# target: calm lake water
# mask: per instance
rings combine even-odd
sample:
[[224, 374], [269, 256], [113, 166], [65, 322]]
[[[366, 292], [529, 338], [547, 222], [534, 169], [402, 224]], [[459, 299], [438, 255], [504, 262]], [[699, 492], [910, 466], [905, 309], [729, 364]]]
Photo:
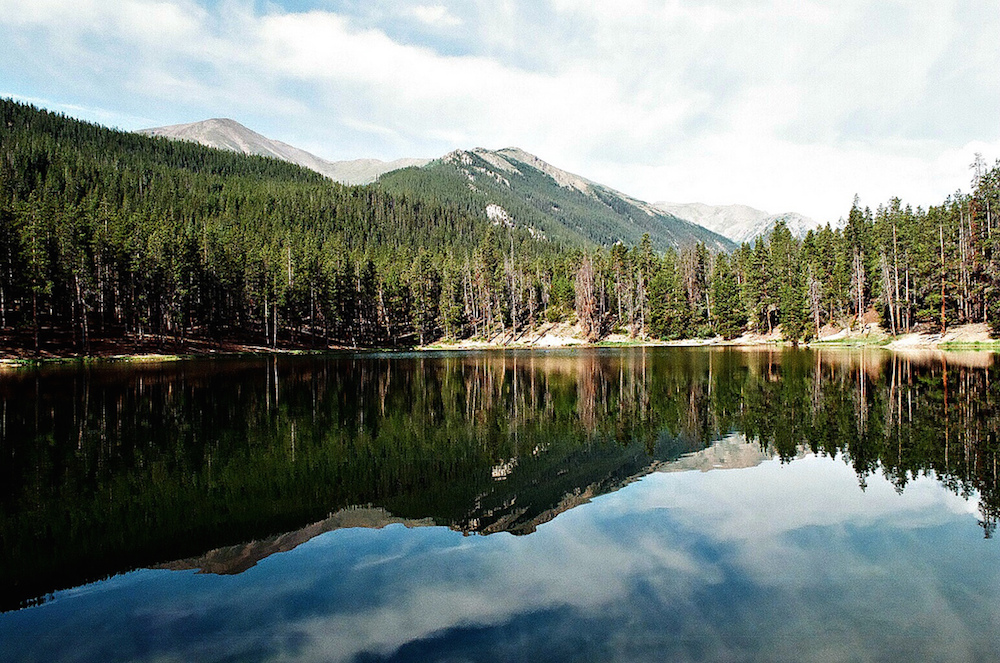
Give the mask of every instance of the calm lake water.
[[991, 354], [902, 356], [879, 351], [628, 348], [521, 352], [439, 353], [198, 360], [143, 366], [57, 367], [0, 374], [0, 661], [995, 661], [1000, 651], [1000, 548], [993, 538], [999, 509], [1000, 379]]

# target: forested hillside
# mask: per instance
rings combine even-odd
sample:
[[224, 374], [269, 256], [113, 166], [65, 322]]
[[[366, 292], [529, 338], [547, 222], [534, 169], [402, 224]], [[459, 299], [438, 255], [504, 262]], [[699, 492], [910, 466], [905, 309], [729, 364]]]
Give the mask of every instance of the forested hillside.
[[891, 332], [987, 320], [1000, 329], [996, 223], [1000, 170], [975, 161], [971, 194], [957, 193], [931, 209], [913, 209], [894, 199], [872, 211], [855, 202], [843, 230], [822, 229], [798, 240], [780, 223], [770, 237], [727, 254], [714, 252], [701, 243], [659, 252], [648, 232], [630, 245], [604, 246], [527, 222], [529, 211], [512, 204], [490, 222], [468, 206], [445, 200], [436, 189], [424, 190], [403, 170], [392, 193], [376, 186], [344, 187], [288, 163], [106, 129], [11, 101], [0, 101], [0, 330], [37, 352], [56, 342], [84, 354], [93, 338], [171, 338], [232, 339], [270, 345], [391, 347], [426, 343], [443, 338], [514, 339], [545, 321], [578, 321], [585, 336], [595, 340], [616, 329], [640, 336], [672, 338], [780, 329], [788, 339], [810, 338], [827, 322], [845, 322], [874, 310]]
[[370, 188], [336, 186], [315, 173], [283, 162], [111, 130], [4, 100], [0, 104], [0, 327], [30, 329], [40, 344], [48, 334], [71, 331], [80, 348], [95, 334], [238, 336], [272, 344], [286, 340], [357, 345], [410, 344], [444, 334], [465, 334], [470, 324], [459, 310], [474, 298], [476, 308], [491, 300], [472, 288], [501, 291], [503, 268], [518, 277], [498, 299], [518, 306], [544, 263], [548, 276], [561, 269], [566, 250], [556, 243], [535, 241], [527, 232], [507, 229], [499, 235], [489, 225], [458, 210]]
[[736, 245], [723, 236], [609, 188], [561, 170], [516, 147], [496, 151], [481, 149], [455, 151], [425, 166], [396, 170], [380, 176], [378, 185], [391, 192], [433, 199], [461, 208], [469, 214], [500, 225], [529, 229], [537, 235], [591, 247], [638, 244], [644, 235], [649, 234], [654, 249], [660, 251], [703, 243], [714, 251], [734, 249]]

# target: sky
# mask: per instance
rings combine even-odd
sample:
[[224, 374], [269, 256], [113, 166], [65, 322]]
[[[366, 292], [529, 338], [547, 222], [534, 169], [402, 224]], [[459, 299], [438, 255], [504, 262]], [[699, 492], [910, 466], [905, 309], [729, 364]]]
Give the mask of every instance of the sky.
[[520, 147], [561, 168], [647, 201], [747, 204], [773, 213], [794, 211], [831, 223], [847, 214], [855, 194], [873, 208], [895, 196], [916, 207], [936, 204], [958, 189], [968, 191], [974, 154], [979, 152], [992, 165], [1000, 156], [1000, 4], [993, 0], [623, 0], [185, 0], [0, 0], [0, 95], [127, 130], [224, 117], [328, 159], [438, 157], [454, 149]]

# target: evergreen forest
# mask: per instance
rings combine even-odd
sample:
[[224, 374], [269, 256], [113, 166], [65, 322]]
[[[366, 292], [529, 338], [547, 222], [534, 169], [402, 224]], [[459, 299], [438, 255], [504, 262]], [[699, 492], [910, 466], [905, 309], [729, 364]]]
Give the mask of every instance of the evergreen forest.
[[576, 322], [591, 341], [617, 330], [638, 337], [670, 339], [774, 331], [793, 341], [813, 338], [827, 323], [877, 318], [890, 333], [943, 329], [956, 323], [983, 322], [1000, 331], [998, 233], [993, 233], [1000, 196], [1000, 163], [989, 167], [978, 154], [972, 167], [971, 193], [957, 192], [930, 209], [914, 208], [895, 198], [871, 210], [855, 199], [842, 228], [826, 227], [799, 240], [780, 224], [770, 236], [719, 254], [699, 243], [659, 250], [647, 233], [633, 245], [574, 242], [572, 237], [538, 237], [531, 228], [490, 223], [482, 212], [418, 190], [392, 191], [380, 185], [342, 186], [293, 164], [105, 128], [9, 100], [0, 100], [0, 327], [8, 344], [18, 340], [35, 353], [52, 342], [85, 354], [93, 339], [152, 338], [233, 340], [265, 346], [336, 347], [407, 347], [441, 340], [475, 338], [506, 343], [556, 321]]

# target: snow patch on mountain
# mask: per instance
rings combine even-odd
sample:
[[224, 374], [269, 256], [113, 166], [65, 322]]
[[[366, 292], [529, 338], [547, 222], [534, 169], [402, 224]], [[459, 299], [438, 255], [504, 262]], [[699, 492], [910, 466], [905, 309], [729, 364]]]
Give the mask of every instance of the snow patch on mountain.
[[471, 190], [476, 191], [474, 183], [478, 174], [492, 179], [498, 184], [510, 188], [511, 184], [509, 180], [499, 172], [483, 166], [477, 165], [474, 155], [491, 166], [509, 174], [522, 174], [518, 170], [501, 158], [481, 148], [477, 148], [471, 152], [460, 150], [454, 150], [443, 157], [442, 161], [455, 165], [470, 183], [469, 186]]

